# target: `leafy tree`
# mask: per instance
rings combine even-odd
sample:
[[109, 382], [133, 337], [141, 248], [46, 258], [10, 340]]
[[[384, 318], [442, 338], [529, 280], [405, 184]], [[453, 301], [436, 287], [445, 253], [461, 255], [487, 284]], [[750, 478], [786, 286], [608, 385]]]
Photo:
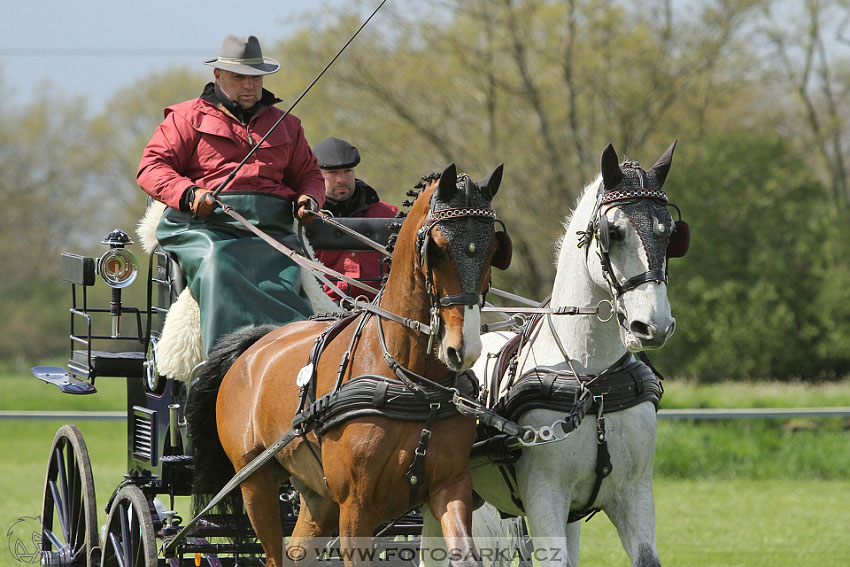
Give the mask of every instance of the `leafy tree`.
[[707, 381], [748, 378], [833, 378], [849, 371], [848, 358], [839, 345], [847, 335], [850, 304], [847, 300], [846, 224], [835, 224], [829, 191], [813, 175], [806, 163], [794, 155], [790, 143], [775, 135], [734, 132], [702, 141], [701, 145], [682, 148], [675, 171], [671, 172], [669, 194], [682, 208], [692, 228], [692, 247], [685, 259], [672, 261], [670, 295], [679, 329], [667, 347], [654, 356], [661, 366]]
[[57, 350], [67, 344], [67, 299], [59, 282], [58, 250], [73, 241], [78, 229], [93, 217], [81, 205], [81, 196], [87, 191], [89, 151], [86, 141], [86, 124], [82, 100], [67, 99], [46, 88], [40, 98], [27, 104], [23, 108], [0, 106], [0, 190], [4, 198], [4, 206], [0, 208], [0, 254], [4, 259], [4, 277], [0, 279], [0, 310], [4, 315], [5, 332], [0, 333], [0, 360], [29, 360], [36, 355]]

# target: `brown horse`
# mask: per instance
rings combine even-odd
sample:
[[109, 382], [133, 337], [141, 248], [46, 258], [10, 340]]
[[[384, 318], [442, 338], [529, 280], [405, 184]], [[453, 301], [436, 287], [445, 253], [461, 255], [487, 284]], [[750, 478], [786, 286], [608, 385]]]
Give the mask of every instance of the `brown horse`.
[[[289, 479], [301, 495], [300, 513], [286, 551], [289, 559], [300, 559], [314, 538], [339, 530], [341, 550], [348, 564], [357, 563], [346, 550], [354, 551], [357, 538], [370, 538], [379, 524], [427, 502], [451, 548], [463, 551], [459, 556], [474, 563], [479, 561], [471, 540], [472, 491], [468, 460], [475, 433], [475, 420], [457, 414], [446, 395], [481, 352], [479, 307], [490, 281], [490, 266], [507, 267], [510, 246], [505, 234], [494, 229], [495, 214], [490, 205], [501, 181], [502, 165], [477, 184], [464, 175], [458, 176], [453, 163], [441, 174], [423, 178], [422, 188], [397, 234], [390, 273], [382, 291], [377, 315], [367, 310], [338, 332], [325, 333], [333, 323], [320, 320], [297, 322], [272, 330], [258, 329], [229, 336], [214, 350], [193, 389], [188, 416], [197, 480], [205, 491], [218, 490], [228, 478], [292, 429], [300, 408], [319, 411], [310, 401], [364, 380], [413, 389], [424, 401], [425, 414], [402, 410], [383, 415], [364, 407], [330, 425], [319, 416], [319, 435], [309, 427], [242, 483], [241, 493], [248, 516], [264, 549], [268, 567], [283, 564], [283, 537], [278, 496], [281, 484]], [[326, 338], [320, 357], [312, 358], [318, 338]], [[434, 400], [442, 396], [440, 414], [436, 417]], [[431, 328], [431, 335], [415, 329], [417, 323]], [[420, 463], [414, 466], [415, 453], [425, 453]], [[305, 401], [300, 396], [305, 388], [313, 390]], [[306, 373], [312, 386], [298, 379]], [[218, 460], [225, 455], [233, 467]], [[431, 433], [430, 442], [422, 432], [427, 428]]]

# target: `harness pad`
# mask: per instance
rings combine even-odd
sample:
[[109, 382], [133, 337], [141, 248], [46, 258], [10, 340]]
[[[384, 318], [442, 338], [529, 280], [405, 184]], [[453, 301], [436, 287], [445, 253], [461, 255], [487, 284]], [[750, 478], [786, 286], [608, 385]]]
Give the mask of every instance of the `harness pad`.
[[[402, 381], [374, 375], [365, 375], [346, 381], [339, 389], [320, 397], [310, 405], [293, 420], [293, 429], [305, 424], [307, 430], [315, 427], [317, 435], [321, 436], [329, 430], [350, 419], [366, 416], [381, 416], [402, 421], [424, 421], [428, 419], [432, 404], [439, 403], [436, 419], [445, 419], [459, 414], [452, 400], [453, 392], [435, 391], [424, 394], [410, 389]], [[473, 398], [477, 395], [479, 387], [478, 381], [471, 372], [463, 372], [456, 375], [453, 387], [463, 396]]]
[[515, 422], [522, 414], [533, 409], [546, 409], [568, 412], [572, 410], [584, 383], [590, 390], [594, 397], [602, 396], [604, 401], [604, 411], [608, 413], [623, 410], [637, 405], [645, 401], [652, 401], [657, 411], [663, 391], [660, 381], [651, 369], [641, 361], [633, 361], [623, 368], [591, 382], [588, 376], [577, 377], [568, 371], [557, 370], [547, 367], [538, 367], [521, 376], [509, 391], [496, 405], [495, 410], [502, 416]]

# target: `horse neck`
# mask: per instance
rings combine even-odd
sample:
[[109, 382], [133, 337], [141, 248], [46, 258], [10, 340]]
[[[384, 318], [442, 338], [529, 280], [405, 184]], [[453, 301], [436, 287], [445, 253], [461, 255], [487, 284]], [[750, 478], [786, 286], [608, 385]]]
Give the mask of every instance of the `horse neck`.
[[[615, 317], [605, 323], [600, 322], [595, 315], [557, 315], [551, 317], [551, 325], [545, 320], [541, 322], [534, 344], [534, 357], [529, 357], [523, 366], [530, 367], [540, 363], [541, 357], [547, 360], [546, 364], [564, 366], [565, 362], [559, 343], [564, 349], [578, 372], [595, 374], [603, 370], [618, 360], [626, 351], [621, 341]], [[595, 307], [601, 300], [610, 299], [609, 288], [594, 281], [589, 271], [585, 246], [578, 248], [577, 233], [586, 229], [595, 204], [597, 181], [586, 189], [569, 223], [560, 246], [555, 279], [552, 292], [551, 307]], [[589, 254], [595, 254], [595, 248], [590, 248]]]
[[[380, 308], [398, 316], [429, 325], [431, 301], [424, 278], [417, 263], [417, 255], [415, 249], [415, 227], [404, 227], [399, 235], [393, 256], [391, 269], [380, 298]], [[427, 376], [432, 379], [439, 379], [450, 374], [450, 370], [428, 351], [428, 337], [426, 333], [409, 329], [396, 322], [381, 318], [380, 322], [389, 354], [404, 367], [418, 374]], [[366, 329], [377, 340], [377, 317], [375, 322]], [[420, 197], [431, 198], [429, 193]], [[411, 216], [417, 209], [411, 209]]]

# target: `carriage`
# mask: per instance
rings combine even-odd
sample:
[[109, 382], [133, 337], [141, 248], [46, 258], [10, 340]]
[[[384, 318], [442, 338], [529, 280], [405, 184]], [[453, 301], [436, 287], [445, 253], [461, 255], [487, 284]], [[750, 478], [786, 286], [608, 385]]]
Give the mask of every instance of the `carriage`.
[[[252, 541], [230, 542], [240, 518], [210, 515], [196, 526], [170, 557], [158, 557], [162, 541], [177, 532], [183, 518], [175, 511], [177, 499], [191, 495], [193, 468], [184, 412], [188, 391], [186, 382], [159, 375], [157, 353], [166, 314], [186, 285], [175, 259], [157, 248], [148, 257], [146, 278], [137, 276], [144, 270], [128, 247], [133, 242], [128, 234], [116, 228], [101, 241], [108, 248], [99, 259], [64, 252], [61, 256], [61, 278], [70, 286], [70, 352], [66, 368], [39, 365], [32, 370], [34, 376], [70, 395], [95, 394], [97, 379], [126, 378], [127, 473], [106, 504], [107, 524], [99, 527], [91, 463], [83, 435], [75, 425], [67, 424], [58, 429], [49, 452], [42, 513], [42, 565], [59, 567], [112, 565], [148, 567], [155, 565], [232, 565], [244, 557], [261, 552], [260, 545]], [[415, 554], [415, 543], [405, 543], [421, 531], [421, 516], [415, 511], [381, 527], [382, 534], [395, 540], [396, 564], [408, 563]], [[363, 242], [329, 223], [317, 221], [307, 227], [305, 237], [318, 248], [356, 252], [367, 249]], [[394, 219], [337, 218], [337, 223], [385, 246]], [[279, 501], [286, 535], [292, 530], [298, 515], [298, 496], [290, 485], [281, 489]], [[146, 301], [143, 307], [128, 306], [121, 296], [133, 284], [146, 286]], [[93, 300], [98, 290], [105, 283], [112, 290], [108, 306]], [[379, 281], [361, 280], [371, 286], [379, 286]]]
[[[136, 278], [132, 260], [123, 252], [127, 235], [112, 233], [104, 241], [111, 249], [99, 260], [63, 255], [63, 277], [73, 288], [70, 370], [37, 367], [35, 375], [70, 392], [89, 393], [97, 376], [128, 376], [128, 475], [110, 500], [102, 541], [97, 538], [90, 467], [82, 436], [70, 425], [59, 430], [50, 453], [43, 518], [43, 565], [241, 564], [239, 557], [259, 551], [255, 543], [218, 543], [235, 532], [243, 516], [207, 513], [240, 483], [248, 514], [268, 565], [279, 565], [294, 549], [323, 549], [336, 527], [346, 565], [360, 563], [345, 554], [376, 532], [406, 538], [421, 533], [459, 554], [422, 555], [423, 563], [481, 564], [473, 539], [473, 489], [486, 503], [481, 510], [527, 517], [531, 526], [562, 559], [548, 561], [572, 566], [577, 562], [578, 518], [603, 510], [616, 525], [634, 566], [659, 565], [655, 549], [651, 481], [656, 412], [661, 393], [657, 374], [641, 351], [663, 346], [675, 327], [666, 293], [668, 258], [684, 255], [689, 239], [686, 222], [673, 219], [663, 186], [676, 143], [647, 171], [636, 162], [621, 163], [610, 144], [602, 154], [602, 174], [585, 188], [560, 245], [560, 259], [551, 302], [514, 311], [541, 316], [516, 330], [513, 355], [500, 357], [509, 334], [481, 334], [484, 296], [490, 287], [490, 267], [508, 268], [511, 245], [490, 204], [501, 180], [501, 166], [477, 184], [451, 167], [424, 180], [398, 235], [393, 266], [376, 305], [351, 304], [361, 309], [358, 325], [300, 322], [272, 331], [258, 328], [241, 333], [202, 366], [190, 405], [208, 417], [220, 412], [225, 421], [186, 419], [186, 384], [160, 379], [157, 357], [158, 324], [182, 284], [173, 262], [160, 252], [150, 255], [147, 309], [141, 311], [121, 306], [121, 289]], [[175, 498], [190, 494], [190, 479], [232, 463], [236, 476], [214, 485], [212, 503], [186, 523], [173, 511]], [[110, 308], [88, 309], [86, 294], [97, 272], [113, 287]], [[120, 318], [130, 316], [137, 332], [126, 339], [136, 348], [106, 352], [93, 347], [96, 341], [120, 342]], [[110, 335], [93, 335], [91, 320], [96, 313], [111, 318]], [[264, 464], [275, 458], [293, 484], [284, 488]], [[87, 333], [74, 334], [74, 316], [84, 318]], [[232, 384], [255, 384], [260, 388], [250, 396]], [[392, 559], [416, 563], [416, 553], [393, 554]], [[388, 412], [378, 408], [389, 398], [403, 403]], [[600, 323], [566, 323], [590, 315]], [[308, 359], [300, 370], [288, 360]], [[474, 365], [482, 388], [468, 370]]]

